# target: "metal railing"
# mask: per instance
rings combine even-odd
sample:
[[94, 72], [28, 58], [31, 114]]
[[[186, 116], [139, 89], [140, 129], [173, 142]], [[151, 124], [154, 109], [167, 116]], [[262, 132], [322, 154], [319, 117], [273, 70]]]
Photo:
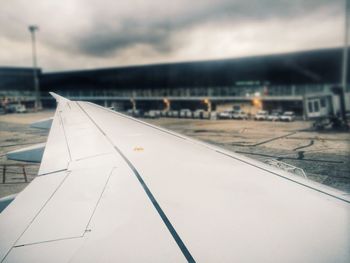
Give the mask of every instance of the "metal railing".
[[[5, 184], [6, 182], [6, 177], [8, 173], [15, 174], [22, 174], [24, 179], [24, 183], [28, 183], [28, 174], [26, 170], [26, 167], [31, 166], [37, 166], [37, 164], [1, 164], [0, 167], [2, 166], [2, 183]], [[13, 167], [17, 168], [17, 171], [12, 170], [8, 169], [12, 167], [13, 169]], [[20, 172], [18, 172], [18, 169], [20, 169]]]
[[306, 174], [303, 169], [281, 161], [279, 161], [275, 159], [265, 159], [264, 162], [265, 163], [272, 166], [276, 167], [283, 170], [305, 178], [308, 179]]

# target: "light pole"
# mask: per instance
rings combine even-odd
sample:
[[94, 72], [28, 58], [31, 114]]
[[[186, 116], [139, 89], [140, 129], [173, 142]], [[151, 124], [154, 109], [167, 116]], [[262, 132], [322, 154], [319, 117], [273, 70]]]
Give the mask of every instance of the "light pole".
[[348, 127], [346, 113], [345, 98], [347, 90], [347, 82], [348, 75], [347, 77], [348, 65], [348, 53], [349, 31], [349, 16], [350, 0], [345, 0], [345, 12], [344, 23], [345, 21], [344, 28], [344, 40], [342, 64], [341, 81], [341, 87], [339, 91], [340, 99], [341, 116], [343, 120], [345, 126]]
[[170, 109], [170, 104], [171, 106], [170, 101], [170, 100], [166, 98], [163, 98], [163, 102], [165, 107], [163, 111], [166, 112], [168, 112]]
[[30, 25], [28, 28], [31, 34], [32, 45], [32, 49], [33, 67], [33, 76], [34, 80], [35, 100], [35, 108], [36, 110], [41, 109], [41, 105], [40, 94], [39, 85], [38, 74], [37, 65], [36, 50], [35, 33], [38, 29], [39, 31], [39, 27], [35, 25]]
[[349, 25], [349, 9], [350, 7], [349, 0], [345, 0], [345, 14], [344, 23], [345, 21], [344, 28], [344, 37], [343, 56], [342, 75], [342, 87], [344, 90], [344, 94], [346, 91], [347, 81], [347, 77], [348, 57], [348, 43], [349, 33], [348, 29]]

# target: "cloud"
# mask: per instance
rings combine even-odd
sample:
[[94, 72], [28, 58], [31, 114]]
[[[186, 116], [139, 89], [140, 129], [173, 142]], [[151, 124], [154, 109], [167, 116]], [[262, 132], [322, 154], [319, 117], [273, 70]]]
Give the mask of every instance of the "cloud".
[[229, 57], [255, 54], [341, 45], [342, 25], [344, 0], [296, 0], [292, 1], [280, 0], [199, 0], [190, 2], [186, 0], [169, 1], [157, 0], [116, 0], [31, 0], [31, 7], [26, 0], [13, 0], [3, 2], [0, 17], [0, 48], [6, 47], [7, 55], [0, 55], [0, 63], [19, 65], [30, 64], [30, 41], [27, 24], [37, 23], [40, 27], [38, 34], [39, 63], [46, 69], [63, 69], [172, 61]]
[[[215, 22], [220, 29], [220, 24], [233, 26], [237, 23], [256, 21], [265, 21], [278, 18], [286, 20], [311, 15], [316, 12], [329, 12], [328, 16], [340, 14], [340, 5], [333, 1], [294, 1], [292, 5], [290, 1], [258, 1], [254, 0], [246, 1], [231, 1], [221, 0], [219, 1], [199, 1], [189, 6], [188, 1], [177, 1], [175, 6], [168, 7], [164, 2], [152, 1], [153, 5], [149, 6], [148, 3], [139, 5], [135, 10], [126, 9], [125, 11], [118, 11], [118, 5], [115, 9], [107, 10], [103, 8], [98, 9], [93, 16], [93, 22], [91, 28], [82, 34], [77, 36], [76, 41], [81, 51], [93, 56], [107, 56], [117, 51], [117, 52], [131, 45], [146, 44], [151, 46], [156, 50], [160, 52], [168, 52], [176, 48], [168, 39], [178, 31], [193, 27], [210, 22]], [[108, 8], [109, 5], [101, 5]], [[130, 6], [134, 6], [131, 1]], [[107, 14], [102, 17], [101, 14]]]

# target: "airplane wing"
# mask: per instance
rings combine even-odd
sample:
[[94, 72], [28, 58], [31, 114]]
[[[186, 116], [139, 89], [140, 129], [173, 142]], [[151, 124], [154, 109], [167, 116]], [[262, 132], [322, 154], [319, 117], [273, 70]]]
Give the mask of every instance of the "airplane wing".
[[234, 153], [203, 143], [87, 102], [71, 101], [54, 94], [58, 104], [44, 152], [38, 176], [32, 181], [0, 215], [0, 262], [319, 262], [350, 262], [350, 199], [348, 195], [320, 185]]

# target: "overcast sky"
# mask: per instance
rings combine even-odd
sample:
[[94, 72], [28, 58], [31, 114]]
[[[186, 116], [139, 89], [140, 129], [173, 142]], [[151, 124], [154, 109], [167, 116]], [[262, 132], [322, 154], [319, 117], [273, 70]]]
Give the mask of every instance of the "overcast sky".
[[37, 34], [37, 42], [39, 66], [45, 71], [80, 69], [153, 63], [228, 58], [340, 46], [343, 42], [345, 0], [175, 0], [171, 1], [159, 0], [0, 0], [0, 66], [31, 66], [31, 56], [30, 35], [26, 25], [33, 24], [39, 25], [40, 30]]

